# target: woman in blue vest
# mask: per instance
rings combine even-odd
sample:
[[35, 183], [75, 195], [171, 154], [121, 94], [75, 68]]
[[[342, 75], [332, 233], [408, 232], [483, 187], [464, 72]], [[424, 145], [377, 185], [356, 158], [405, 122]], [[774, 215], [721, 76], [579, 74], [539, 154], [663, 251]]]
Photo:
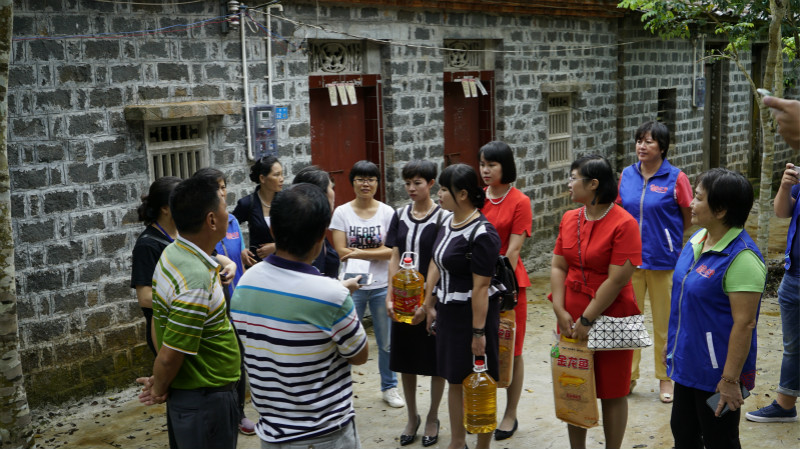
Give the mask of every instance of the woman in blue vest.
[[[691, 223], [702, 228], [693, 235], [682, 251], [675, 267], [667, 343], [664, 354], [668, 374], [675, 383], [674, 400], [671, 418], [671, 426], [676, 448], [739, 448], [739, 424], [743, 399], [742, 385], [749, 391], [754, 387], [756, 368], [756, 329], [759, 309], [766, 276], [764, 261], [758, 248], [744, 229], [754, 198], [752, 186], [743, 175], [726, 169], [716, 168], [699, 175], [691, 210]], [[717, 391], [721, 397], [712, 410], [705, 402]], [[722, 413], [726, 405], [731, 411]]]
[[[673, 270], [682, 246], [684, 230], [691, 226], [689, 205], [692, 199], [691, 185], [686, 175], [667, 161], [666, 157], [670, 142], [669, 132], [666, 126], [656, 121], [650, 121], [640, 126], [635, 133], [635, 142], [637, 161], [623, 171], [620, 181], [617, 202], [638, 221], [642, 243], [642, 265], [636, 268], [632, 279], [632, 283], [639, 310], [645, 312], [645, 295], [649, 293], [653, 322], [655, 373], [660, 382], [660, 400], [665, 403], [672, 402], [673, 387], [660, 356], [665, 343], [668, 323]], [[632, 365], [631, 392], [639, 376], [639, 365], [642, 350], [635, 350]]]

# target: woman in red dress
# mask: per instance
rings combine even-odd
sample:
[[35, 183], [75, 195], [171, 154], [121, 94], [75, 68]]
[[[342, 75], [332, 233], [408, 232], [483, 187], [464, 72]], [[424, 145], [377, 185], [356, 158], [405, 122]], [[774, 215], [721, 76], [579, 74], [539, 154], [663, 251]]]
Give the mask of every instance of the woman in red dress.
[[[586, 342], [591, 325], [601, 314], [616, 317], [629, 316], [639, 314], [630, 280], [636, 266], [641, 264], [641, 240], [636, 220], [621, 207], [615, 206], [613, 202], [617, 195], [617, 184], [612, 168], [606, 159], [600, 156], [587, 156], [574, 161], [570, 169], [569, 188], [572, 200], [585, 206], [566, 212], [562, 219], [551, 265], [551, 283], [553, 307], [557, 318], [559, 331], [566, 336]], [[630, 386], [630, 372], [633, 350], [615, 350], [594, 352], [595, 379], [598, 397], [601, 401], [603, 426], [607, 449], [620, 448], [624, 435], [628, 416], [627, 397]], [[571, 448], [585, 448], [586, 429], [567, 425]]]
[[523, 343], [526, 330], [527, 312], [526, 287], [530, 286], [530, 280], [519, 254], [526, 238], [530, 237], [532, 230], [532, 212], [530, 198], [510, 184], [516, 180], [516, 169], [513, 152], [507, 144], [495, 140], [480, 148], [480, 169], [483, 180], [487, 186], [485, 203], [482, 212], [495, 227], [501, 240], [500, 254], [505, 255], [514, 267], [518, 286], [518, 302], [513, 312], [516, 325], [512, 379], [507, 391], [507, 401], [504, 415], [494, 434], [496, 440], [502, 440], [512, 437], [518, 428], [517, 409], [521, 394], [524, 375], [524, 362], [522, 358]]

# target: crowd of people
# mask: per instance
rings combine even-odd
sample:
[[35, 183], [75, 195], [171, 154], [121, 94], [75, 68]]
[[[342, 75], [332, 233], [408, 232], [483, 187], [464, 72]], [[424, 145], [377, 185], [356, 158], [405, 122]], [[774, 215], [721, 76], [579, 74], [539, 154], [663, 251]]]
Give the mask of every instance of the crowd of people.
[[[356, 198], [335, 208], [335, 188], [328, 173], [313, 165], [297, 172], [291, 185], [284, 188], [283, 166], [275, 156], [262, 157], [251, 166], [250, 179], [258, 186], [227, 214], [227, 180], [221, 171], [205, 167], [186, 180], [164, 176], [153, 183], [137, 212], [145, 228], [134, 245], [131, 282], [145, 318], [147, 343], [155, 356], [152, 376], [136, 379], [143, 385], [140, 401], [147, 404], [165, 403], [170, 448], [236, 448], [238, 433], [259, 435], [262, 448], [309, 447], [360, 448], [350, 366], [366, 363], [370, 349], [363, 321], [368, 308], [376, 338], [381, 396], [390, 407], [407, 407], [405, 426], [396, 430], [400, 446], [413, 445], [422, 427], [422, 447], [439, 443], [439, 408], [447, 385], [450, 449], [467, 448], [462, 384], [481, 356], [491, 377], [498, 380], [500, 315], [516, 324], [510, 383], [506, 387], [507, 399], [494, 431], [475, 435], [478, 449], [509, 438], [527, 422], [517, 413], [524, 379], [523, 357], [529, 278], [519, 253], [532, 232], [531, 199], [513, 186], [518, 172], [510, 145], [495, 140], [480, 148], [478, 170], [464, 164], [447, 165], [439, 174], [437, 164], [427, 160], [412, 160], [401, 169], [409, 203], [396, 209], [376, 199], [381, 181], [381, 168], [369, 161], [357, 161], [348, 176]], [[671, 426], [676, 448], [738, 448], [741, 408], [755, 381], [758, 313], [766, 279], [765, 258], [743, 227], [754, 201], [752, 185], [741, 174], [717, 167], [699, 175], [693, 187], [685, 173], [667, 161], [670, 133], [660, 122], [646, 122], [635, 133], [636, 162], [617, 175], [607, 159], [593, 154], [574, 160], [568, 171], [568, 195], [579, 207], [563, 214], [552, 257], [550, 284], [555, 332], [585, 344], [597, 318], [642, 315], [648, 297], [653, 321], [655, 372], [661, 402], [672, 404]], [[791, 219], [785, 256], [786, 271], [778, 293], [782, 317], [784, 351], [777, 399], [767, 407], [745, 414], [748, 420], [759, 422], [796, 422], [795, 402], [800, 392], [798, 345], [800, 324], [800, 238], [798, 232], [800, 169], [787, 163], [774, 204], [776, 216]], [[628, 425], [628, 397], [639, 379], [639, 350], [596, 351], [592, 356], [606, 448], [620, 448]], [[425, 281], [424, 300], [409, 323], [397, 320], [391, 281], [409, 251]], [[766, 97], [786, 142], [800, 149], [800, 102]], [[516, 274], [518, 300], [515, 309], [501, 313], [495, 271], [499, 254], [507, 257]], [[430, 376], [429, 407], [423, 418], [417, 399], [418, 376]], [[587, 429], [568, 423], [567, 432], [571, 448], [586, 447]], [[251, 420], [244, 415], [246, 383], [258, 417]], [[248, 223], [249, 245], [245, 243], [239, 223]], [[698, 228], [684, 246], [683, 235], [692, 225]]]

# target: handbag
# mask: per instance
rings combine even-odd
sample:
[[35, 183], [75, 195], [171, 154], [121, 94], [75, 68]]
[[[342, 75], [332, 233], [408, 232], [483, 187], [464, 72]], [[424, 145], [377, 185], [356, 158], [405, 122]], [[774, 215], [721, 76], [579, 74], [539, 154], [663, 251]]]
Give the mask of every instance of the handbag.
[[644, 315], [639, 314], [625, 317], [613, 317], [600, 315], [590, 329], [588, 336], [588, 348], [594, 350], [608, 350], [637, 349], [651, 346], [652, 342], [644, 323]]

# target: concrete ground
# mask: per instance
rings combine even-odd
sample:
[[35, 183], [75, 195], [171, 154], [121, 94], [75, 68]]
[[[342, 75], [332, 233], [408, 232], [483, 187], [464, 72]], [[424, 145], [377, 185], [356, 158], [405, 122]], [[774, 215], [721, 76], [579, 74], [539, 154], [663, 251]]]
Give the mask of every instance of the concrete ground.
[[[69, 407], [35, 410], [39, 448], [166, 448], [167, 444], [164, 406], [144, 407], [136, 401], [137, 388], [132, 387], [124, 391], [82, 401]], [[549, 280], [545, 272], [532, 275], [534, 285], [529, 291], [529, 320], [525, 352], [525, 383], [520, 408], [519, 430], [512, 439], [492, 444], [497, 448], [568, 448], [566, 426], [555, 418], [549, 359], [549, 344], [554, 321], [550, 305], [545, 298]], [[406, 410], [389, 408], [381, 399], [376, 357], [372, 357], [367, 364], [353, 368], [357, 427], [363, 447], [367, 449], [399, 448], [398, 439], [406, 420]], [[623, 446], [627, 448], [672, 448], [672, 439], [669, 427], [670, 405], [661, 403], [658, 398], [658, 382], [653, 375], [653, 349], [643, 353], [639, 385], [629, 399], [629, 421]], [[776, 297], [766, 297], [763, 302], [759, 326], [759, 375], [756, 388], [745, 403], [744, 410], [750, 411], [770, 403], [775, 396], [774, 389], [778, 379], [782, 347], [779, 315]], [[772, 424], [759, 424], [746, 421], [743, 415], [740, 429], [743, 448], [800, 448], [800, 423]], [[449, 440], [449, 428], [445, 393], [440, 414], [441, 426], [439, 443], [433, 447], [446, 448]], [[428, 378], [419, 378], [418, 399], [423, 414], [427, 411], [429, 386]], [[604, 447], [603, 430], [599, 427], [588, 431], [588, 447]], [[237, 447], [245, 449], [261, 447], [258, 437], [240, 435]], [[498, 391], [498, 409], [502, 410], [505, 403], [505, 392]], [[248, 404], [248, 416], [254, 418], [258, 414]], [[474, 448], [474, 436], [470, 436], [467, 443]], [[411, 447], [422, 447], [418, 438]]]
[[[164, 406], [147, 407], [139, 404], [136, 398], [138, 390], [132, 380], [131, 388], [94, 398], [88, 398], [68, 406], [34, 409], [38, 445], [42, 448], [167, 448], [167, 441]], [[531, 275], [533, 285], [529, 289], [528, 327], [526, 335], [524, 388], [519, 411], [519, 431], [510, 439], [492, 444], [496, 448], [569, 448], [565, 424], [555, 418], [549, 355], [549, 346], [555, 322], [550, 303], [545, 299], [549, 288], [549, 271]], [[389, 408], [381, 399], [377, 361], [373, 355], [366, 364], [353, 369], [357, 429], [364, 449], [399, 449], [399, 436], [406, 422], [406, 409]], [[671, 448], [673, 442], [669, 425], [671, 405], [660, 403], [658, 396], [658, 381], [654, 378], [653, 353], [652, 349], [642, 352], [641, 377], [635, 390], [629, 397], [629, 418], [623, 448]], [[743, 407], [745, 412], [755, 410], [772, 402], [779, 376], [782, 349], [779, 310], [774, 290], [763, 298], [758, 328], [758, 375], [755, 388]], [[742, 448], [800, 448], [800, 422], [760, 424], [746, 421], [743, 412], [740, 427]], [[782, 254], [788, 220], [775, 220], [771, 224], [770, 259]], [[450, 433], [445, 392], [439, 415], [441, 421], [440, 440], [433, 448], [447, 448]], [[419, 378], [418, 401], [423, 418], [429, 404], [429, 382], [427, 378]], [[604, 447], [602, 428], [598, 427], [588, 431], [588, 447]], [[260, 448], [258, 436], [239, 436], [238, 447], [243, 449]], [[505, 404], [505, 394], [501, 389], [498, 393], [498, 410], [503, 411]], [[247, 415], [253, 419], [258, 415], [248, 402]], [[476, 437], [468, 435], [468, 444], [474, 448]], [[370, 344], [374, 355], [374, 336], [370, 335]], [[419, 439], [410, 448], [422, 447]]]

